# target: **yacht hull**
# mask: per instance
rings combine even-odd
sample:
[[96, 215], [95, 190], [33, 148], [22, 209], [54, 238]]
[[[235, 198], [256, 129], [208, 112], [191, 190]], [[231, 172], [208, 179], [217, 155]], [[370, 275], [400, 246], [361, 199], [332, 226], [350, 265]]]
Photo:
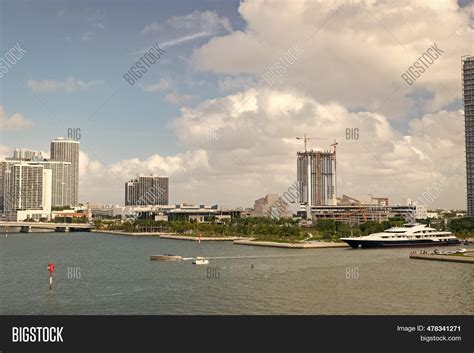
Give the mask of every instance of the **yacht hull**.
[[355, 239], [341, 239], [344, 241], [354, 249], [361, 248], [372, 248], [391, 247], [389, 248], [398, 247], [414, 247], [421, 246], [419, 247], [436, 246], [461, 245], [460, 239], [451, 239], [447, 241], [434, 241], [429, 239], [411, 240], [390, 241], [376, 240], [366, 240], [354, 238]]

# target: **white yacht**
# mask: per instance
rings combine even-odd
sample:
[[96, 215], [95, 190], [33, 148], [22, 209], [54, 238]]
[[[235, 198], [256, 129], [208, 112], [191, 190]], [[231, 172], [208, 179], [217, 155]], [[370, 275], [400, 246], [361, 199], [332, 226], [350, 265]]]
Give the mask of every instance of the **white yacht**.
[[404, 246], [408, 247], [417, 246], [433, 246], [454, 245], [458, 245], [462, 242], [450, 232], [446, 231], [440, 231], [423, 224], [415, 223], [410, 223], [400, 227], [394, 227], [379, 233], [374, 233], [367, 236], [357, 237], [352, 237], [340, 238], [353, 248], [368, 248], [391, 247], [399, 247]]

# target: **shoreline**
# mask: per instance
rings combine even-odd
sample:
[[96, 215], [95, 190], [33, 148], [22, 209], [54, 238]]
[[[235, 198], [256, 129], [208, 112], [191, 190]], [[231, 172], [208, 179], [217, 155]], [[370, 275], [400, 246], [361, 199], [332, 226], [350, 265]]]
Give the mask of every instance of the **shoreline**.
[[107, 230], [97, 230], [95, 229], [90, 231], [94, 233], [113, 234], [119, 235], [136, 236], [134, 235], [143, 236], [154, 236], [169, 235], [167, 234], [172, 235], [173, 233], [153, 232], [127, 232], [116, 230], [111, 230], [113, 231]]
[[[258, 246], [263, 247], [269, 247], [293, 249], [316, 249], [339, 248], [349, 248], [350, 246], [344, 243], [330, 242], [318, 242], [296, 243], [291, 243], [255, 240], [255, 238], [243, 237], [236, 236], [220, 237], [201, 237], [201, 241], [231, 241], [236, 245]], [[119, 231], [97, 230], [92, 230], [93, 233], [99, 233], [132, 236], [157, 236], [161, 239], [165, 239], [189, 241], [194, 241], [198, 242], [199, 238], [195, 236], [178, 235], [174, 233], [150, 232], [127, 232]]]
[[[190, 241], [199, 241], [199, 237], [195, 236], [191, 236], [179, 235], [175, 233], [159, 232], [126, 232], [122, 231], [96, 230], [92, 230], [92, 232], [97, 233], [111, 234], [131, 236], [157, 236], [163, 239], [181, 240]], [[249, 239], [247, 238], [234, 236], [224, 237], [219, 237], [201, 237], [201, 241], [232, 241], [242, 239]]]
[[[170, 234], [164, 234], [159, 236], [161, 237], [159, 238], [166, 239], [182, 240], [189, 241], [199, 241], [199, 237], [193, 236], [186, 236]], [[200, 240], [203, 241], [236, 241], [242, 239], [247, 239], [247, 238], [235, 236], [230, 236], [228, 237], [201, 237]]]

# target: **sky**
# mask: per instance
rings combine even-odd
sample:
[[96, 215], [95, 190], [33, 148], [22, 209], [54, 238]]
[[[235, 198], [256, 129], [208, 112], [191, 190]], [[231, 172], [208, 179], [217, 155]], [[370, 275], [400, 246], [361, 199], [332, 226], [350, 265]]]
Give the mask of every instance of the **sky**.
[[[375, 197], [388, 197], [393, 205], [422, 197], [428, 208], [465, 208], [464, 120], [462, 106], [461, 56], [474, 54], [473, 5], [470, 1], [305, 1], [301, 0], [189, 1], [4, 1], [0, 2], [0, 58], [10, 52], [21, 53], [20, 59], [5, 70], [0, 67], [0, 158], [11, 155], [13, 148], [27, 148], [49, 152], [49, 141], [60, 136], [67, 137], [69, 129], [80, 129], [81, 148], [79, 197], [81, 202], [124, 204], [124, 183], [138, 174], [154, 174], [170, 177], [170, 203], [218, 204], [225, 207], [252, 206], [254, 200], [270, 193], [282, 193], [296, 181], [296, 153], [304, 147], [295, 137], [305, 134], [318, 139], [308, 141], [309, 148], [326, 149], [337, 139], [337, 193], [354, 196], [371, 194]], [[122, 77], [156, 43], [164, 52], [132, 86]], [[410, 85], [401, 76], [429, 49], [438, 48], [436, 59]], [[429, 198], [423, 197], [434, 185], [443, 191]], [[347, 131], [358, 131], [357, 139]]]

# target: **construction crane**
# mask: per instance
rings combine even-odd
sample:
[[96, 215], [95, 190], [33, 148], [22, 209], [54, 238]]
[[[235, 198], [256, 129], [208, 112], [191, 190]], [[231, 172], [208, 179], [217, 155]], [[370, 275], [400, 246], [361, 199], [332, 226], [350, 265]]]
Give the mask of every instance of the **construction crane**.
[[297, 140], [303, 140], [304, 142], [304, 151], [307, 152], [307, 141], [310, 140], [325, 140], [328, 138], [320, 138], [308, 137], [305, 132], [304, 137], [296, 137]]
[[334, 143], [329, 146], [333, 147], [334, 151], [335, 154], [336, 152], [336, 148], [338, 144], [335, 139], [334, 142]]

